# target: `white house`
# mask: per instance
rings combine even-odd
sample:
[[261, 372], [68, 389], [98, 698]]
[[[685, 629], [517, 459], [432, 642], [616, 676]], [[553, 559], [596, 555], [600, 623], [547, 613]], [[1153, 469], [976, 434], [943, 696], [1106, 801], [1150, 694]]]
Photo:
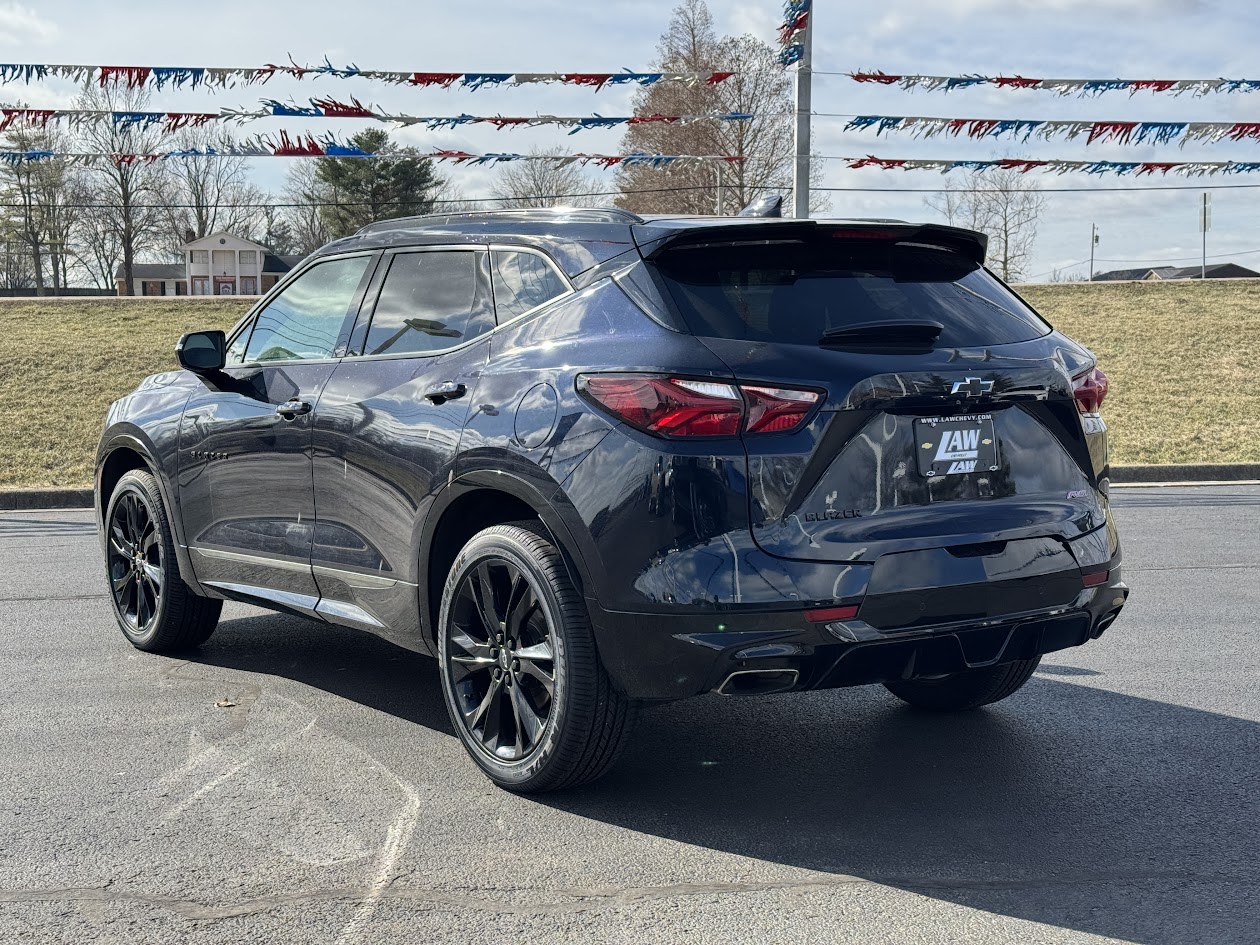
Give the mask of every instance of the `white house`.
[[[272, 253], [264, 246], [222, 231], [191, 241], [179, 247], [184, 259], [183, 264], [133, 264], [134, 295], [257, 295], [267, 293], [302, 257], [296, 256], [280, 256]], [[119, 295], [124, 294], [125, 285], [121, 266], [116, 273]]]

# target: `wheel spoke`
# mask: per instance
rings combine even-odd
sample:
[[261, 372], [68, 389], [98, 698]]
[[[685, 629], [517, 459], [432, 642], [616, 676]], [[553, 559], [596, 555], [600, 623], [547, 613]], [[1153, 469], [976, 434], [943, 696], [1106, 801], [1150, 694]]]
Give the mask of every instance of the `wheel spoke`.
[[117, 577], [110, 577], [111, 585], [117, 599], [120, 592], [125, 590], [128, 582], [134, 577], [133, 571], [127, 570]]
[[109, 544], [111, 549], [117, 554], [125, 558], [129, 558], [134, 554], [134, 550], [130, 545], [125, 536], [119, 523], [115, 521], [111, 523], [111, 533], [109, 537]]
[[524, 627], [532, 613], [537, 609], [538, 600], [526, 584], [525, 591], [514, 603], [508, 613], [506, 621], [509, 633], [515, 637], [519, 638]]
[[146, 554], [157, 544], [157, 535], [155, 525], [151, 520], [147, 525], [144, 533], [140, 541], [140, 550]]
[[538, 661], [555, 662], [549, 640], [545, 640], [539, 643], [517, 649], [514, 653], [516, 658], [530, 663]]
[[139, 502], [134, 494], [128, 494], [125, 499], [126, 503], [126, 516], [128, 536], [133, 546], [137, 543], [140, 533], [138, 508]]
[[553, 674], [546, 671], [543, 667], [532, 661], [521, 661], [520, 672], [523, 677], [528, 677], [537, 681], [546, 692], [549, 698], [554, 698], [555, 679]]
[[136, 593], [136, 623], [138, 628], [142, 628], [148, 624], [153, 614], [153, 610], [145, 583], [138, 579], [135, 583]]
[[476, 731], [477, 727], [489, 713], [492, 703], [496, 700], [502, 687], [501, 680], [492, 679], [483, 698], [479, 704], [470, 711], [464, 713], [466, 721], [470, 730]]
[[[449, 638], [450, 642], [461, 650], [469, 657], [479, 660], [484, 658], [493, 661], [490, 656], [491, 647], [488, 641], [481, 641], [474, 639], [464, 627], [456, 626], [452, 631]], [[464, 660], [453, 654], [451, 658]]]
[[160, 568], [146, 561], [142, 565], [142, 571], [145, 577], [152, 586], [155, 595], [160, 593], [163, 579], [163, 574]]
[[538, 733], [542, 727], [543, 723], [521, 686], [517, 685], [510, 689], [516, 724], [518, 750], [523, 754], [536, 743]]
[[474, 592], [478, 613], [489, 635], [493, 637], [501, 632], [499, 617], [495, 603], [493, 587], [491, 582], [489, 565], [483, 562], [475, 571]]

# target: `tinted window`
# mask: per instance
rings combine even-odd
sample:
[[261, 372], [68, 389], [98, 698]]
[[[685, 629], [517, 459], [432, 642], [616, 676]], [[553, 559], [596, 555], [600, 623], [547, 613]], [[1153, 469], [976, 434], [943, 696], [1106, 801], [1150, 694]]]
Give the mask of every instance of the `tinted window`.
[[965, 346], [1023, 341], [1046, 334], [1050, 327], [982, 267], [957, 254], [889, 241], [848, 241], [841, 242], [711, 246], [670, 250], [656, 264], [683, 319], [693, 334], [743, 340], [815, 345], [826, 332], [858, 323], [905, 320], [933, 320], [945, 326], [937, 345]]
[[493, 264], [495, 303], [499, 321], [503, 322], [532, 309], [568, 291], [567, 285], [544, 258], [532, 253], [509, 251], [494, 251]]
[[484, 272], [485, 252], [439, 251], [398, 254], [393, 258], [376, 305], [364, 350], [364, 354], [423, 353], [448, 349], [489, 331], [495, 324]]
[[305, 272], [289, 285], [259, 313], [246, 352], [245, 361], [263, 361], [326, 358], [332, 356], [363, 277], [371, 261], [371, 256], [356, 256], [320, 263]]

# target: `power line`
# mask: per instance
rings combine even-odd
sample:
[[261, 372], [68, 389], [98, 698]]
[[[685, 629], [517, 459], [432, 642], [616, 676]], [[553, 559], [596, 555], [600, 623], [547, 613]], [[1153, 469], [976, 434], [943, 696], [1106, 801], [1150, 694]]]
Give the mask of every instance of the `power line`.
[[[1089, 259], [1083, 260], [1058, 266], [1029, 278], [1034, 280], [1059, 271], [1071, 270], [1077, 266], [1087, 264]], [[1260, 253], [1260, 248], [1251, 250], [1220, 254], [1209, 255], [1205, 258], [1211, 260], [1237, 257]], [[1095, 262], [1139, 264], [1145, 265], [1151, 262], [1150, 258], [1144, 259], [1096, 259]], [[1163, 258], [1160, 264], [1175, 262], [1197, 262], [1203, 258], [1201, 254], [1191, 257], [1185, 257]], [[1158, 264], [1150, 267], [1157, 268]]]

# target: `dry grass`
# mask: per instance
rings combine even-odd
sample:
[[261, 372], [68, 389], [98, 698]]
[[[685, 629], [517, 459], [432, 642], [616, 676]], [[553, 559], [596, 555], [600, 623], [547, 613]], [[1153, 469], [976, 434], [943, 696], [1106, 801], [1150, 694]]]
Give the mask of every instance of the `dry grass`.
[[108, 404], [133, 388], [143, 376], [175, 367], [174, 346], [181, 334], [189, 330], [231, 327], [253, 300], [190, 300], [69, 298], [0, 300], [0, 439], [0, 487], [29, 486], [85, 486], [91, 484], [94, 455]]
[[1260, 280], [1210, 280], [1206, 282], [1128, 283], [1024, 287], [1021, 291], [1054, 326], [1093, 350], [1113, 384], [1103, 411], [1110, 427], [1113, 464], [1139, 464], [1260, 462]]
[[[1241, 281], [1027, 286], [1022, 292], [1054, 325], [1094, 350], [1113, 382], [1105, 413], [1111, 428], [1114, 463], [1260, 462], [1260, 282]], [[0, 487], [90, 485], [94, 451], [108, 403], [133, 388], [142, 376], [174, 367], [173, 346], [182, 332], [200, 328], [229, 327], [244, 312], [249, 300], [174, 300], [56, 299], [0, 301]]]

